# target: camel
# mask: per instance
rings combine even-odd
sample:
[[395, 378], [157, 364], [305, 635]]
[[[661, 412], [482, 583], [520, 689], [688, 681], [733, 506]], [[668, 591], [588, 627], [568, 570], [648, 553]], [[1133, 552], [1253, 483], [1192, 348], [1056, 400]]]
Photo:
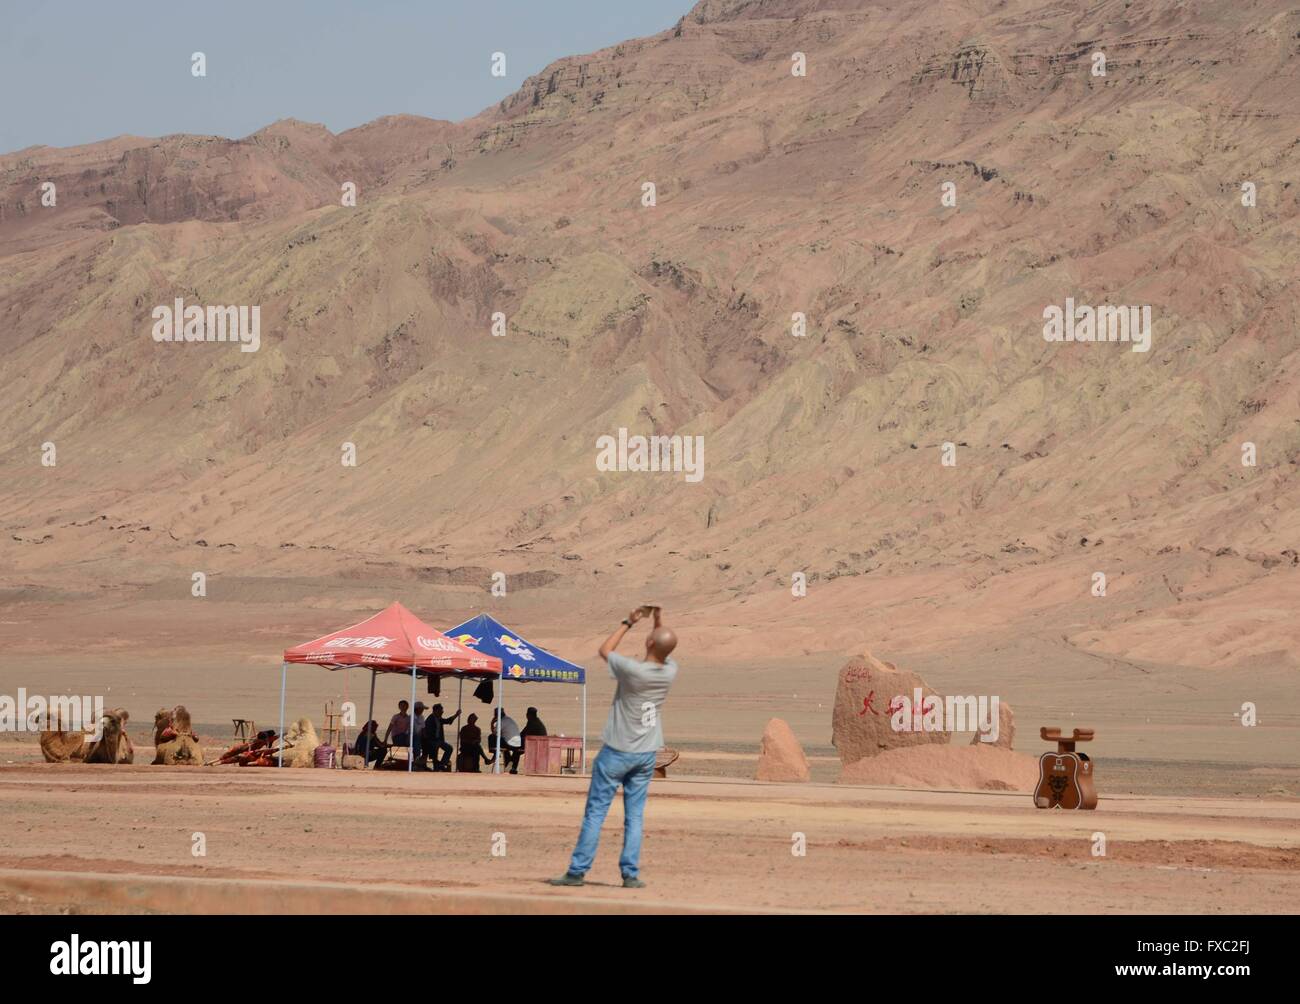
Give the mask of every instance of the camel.
[[88, 763], [133, 764], [134, 756], [133, 746], [125, 730], [125, 725], [129, 718], [129, 714], [124, 708], [116, 708], [107, 712], [101, 720], [101, 739], [87, 742], [83, 762]]
[[[88, 755], [96, 750], [98, 744], [92, 739], [95, 729], [89, 728], [74, 730], [64, 730], [61, 713], [53, 724], [53, 728], [40, 732], [39, 742], [42, 753], [46, 761], [52, 763], [86, 762]], [[92, 762], [111, 762], [100, 759]]]
[[171, 727], [173, 711], [168, 709], [163, 708], [158, 710], [155, 714], [154, 739], [154, 746], [157, 747], [166, 741], [166, 737], [162, 734]]
[[78, 762], [84, 759], [86, 748], [86, 743], [89, 733], [82, 731], [63, 731], [61, 719], [56, 723], [56, 729], [41, 731], [39, 739], [40, 747], [46, 762], [55, 763]]
[[[299, 719], [290, 726], [285, 737], [285, 745], [292, 744], [291, 748], [285, 748], [283, 755], [283, 766], [288, 767], [314, 767], [314, 751], [320, 743], [310, 719], [304, 717]], [[277, 758], [273, 758], [272, 763], [276, 762]]]
[[180, 766], [201, 766], [203, 762], [203, 750], [197, 736], [193, 733], [190, 714], [184, 706], [179, 705], [170, 711], [161, 708], [155, 715], [155, 752], [154, 765]]

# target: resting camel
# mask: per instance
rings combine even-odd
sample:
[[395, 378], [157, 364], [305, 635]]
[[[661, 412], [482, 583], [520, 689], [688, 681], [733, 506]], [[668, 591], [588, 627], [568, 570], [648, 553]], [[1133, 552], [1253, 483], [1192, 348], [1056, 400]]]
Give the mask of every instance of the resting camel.
[[[311, 720], [303, 716], [295, 722], [287, 730], [284, 745], [292, 744], [292, 748], [284, 748], [283, 765], [287, 767], [314, 767], [314, 751], [320, 743]], [[276, 763], [279, 757], [272, 757], [272, 763]]]
[[97, 741], [87, 741], [83, 762], [88, 763], [129, 764], [134, 761], [134, 750], [124, 725], [129, 719], [129, 714], [124, 708], [116, 708], [105, 713], [101, 720], [101, 738]]
[[173, 710], [164, 708], [158, 710], [155, 714], [154, 739], [154, 746], [158, 747], [167, 740], [163, 733], [171, 727], [172, 721]]
[[190, 714], [184, 706], [178, 705], [169, 712], [164, 709], [158, 711], [155, 717], [155, 754], [153, 765], [184, 766], [201, 766], [203, 762], [203, 750], [197, 737], [193, 732]]
[[57, 728], [41, 731], [39, 739], [40, 747], [46, 762], [55, 763], [77, 762], [83, 760], [86, 750], [86, 742], [90, 733], [81, 730], [71, 731], [62, 730], [61, 714], [55, 724]]

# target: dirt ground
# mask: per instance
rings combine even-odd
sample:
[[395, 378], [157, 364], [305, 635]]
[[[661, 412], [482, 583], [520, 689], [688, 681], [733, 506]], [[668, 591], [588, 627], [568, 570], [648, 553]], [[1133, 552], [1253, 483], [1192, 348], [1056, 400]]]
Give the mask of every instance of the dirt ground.
[[[613, 808], [590, 882], [584, 889], [552, 889], [543, 880], [564, 870], [582, 812], [585, 779], [226, 768], [185, 769], [26, 764], [0, 768], [0, 817], [7, 821], [0, 859], [0, 911], [18, 913], [295, 911], [358, 912], [477, 912], [806, 911], [896, 913], [1106, 912], [1261, 913], [1293, 911], [1300, 886], [1300, 800], [1106, 796], [1094, 814], [1035, 811], [1026, 795], [811, 784], [791, 785], [693, 777], [657, 781], [652, 788], [642, 864], [646, 890], [623, 890], [617, 881], [622, 807]], [[803, 834], [807, 853], [792, 854]], [[1105, 856], [1093, 855], [1104, 834]], [[201, 838], [206, 855], [192, 853]]]

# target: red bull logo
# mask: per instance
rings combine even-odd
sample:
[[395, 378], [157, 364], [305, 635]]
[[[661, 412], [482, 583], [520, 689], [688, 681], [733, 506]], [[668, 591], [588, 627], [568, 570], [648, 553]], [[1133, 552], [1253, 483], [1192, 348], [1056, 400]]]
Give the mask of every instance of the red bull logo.
[[508, 672], [510, 676], [517, 679], [522, 677], [527, 673], [518, 663], [511, 666]]
[[475, 647], [481, 642], [481, 638], [477, 638], [467, 633], [453, 636], [454, 640], [462, 645], [469, 647]]
[[503, 633], [496, 642], [517, 658], [527, 661], [534, 661], [534, 655], [530, 649], [525, 646], [523, 642], [513, 637]]

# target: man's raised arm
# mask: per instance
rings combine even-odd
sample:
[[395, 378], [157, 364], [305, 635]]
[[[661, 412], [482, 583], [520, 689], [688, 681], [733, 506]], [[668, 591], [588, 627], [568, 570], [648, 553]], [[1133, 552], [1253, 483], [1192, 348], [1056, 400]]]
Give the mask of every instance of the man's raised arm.
[[598, 655], [603, 660], [607, 660], [610, 655], [621, 641], [632, 625], [644, 617], [643, 611], [639, 608], [629, 614], [599, 648]]

